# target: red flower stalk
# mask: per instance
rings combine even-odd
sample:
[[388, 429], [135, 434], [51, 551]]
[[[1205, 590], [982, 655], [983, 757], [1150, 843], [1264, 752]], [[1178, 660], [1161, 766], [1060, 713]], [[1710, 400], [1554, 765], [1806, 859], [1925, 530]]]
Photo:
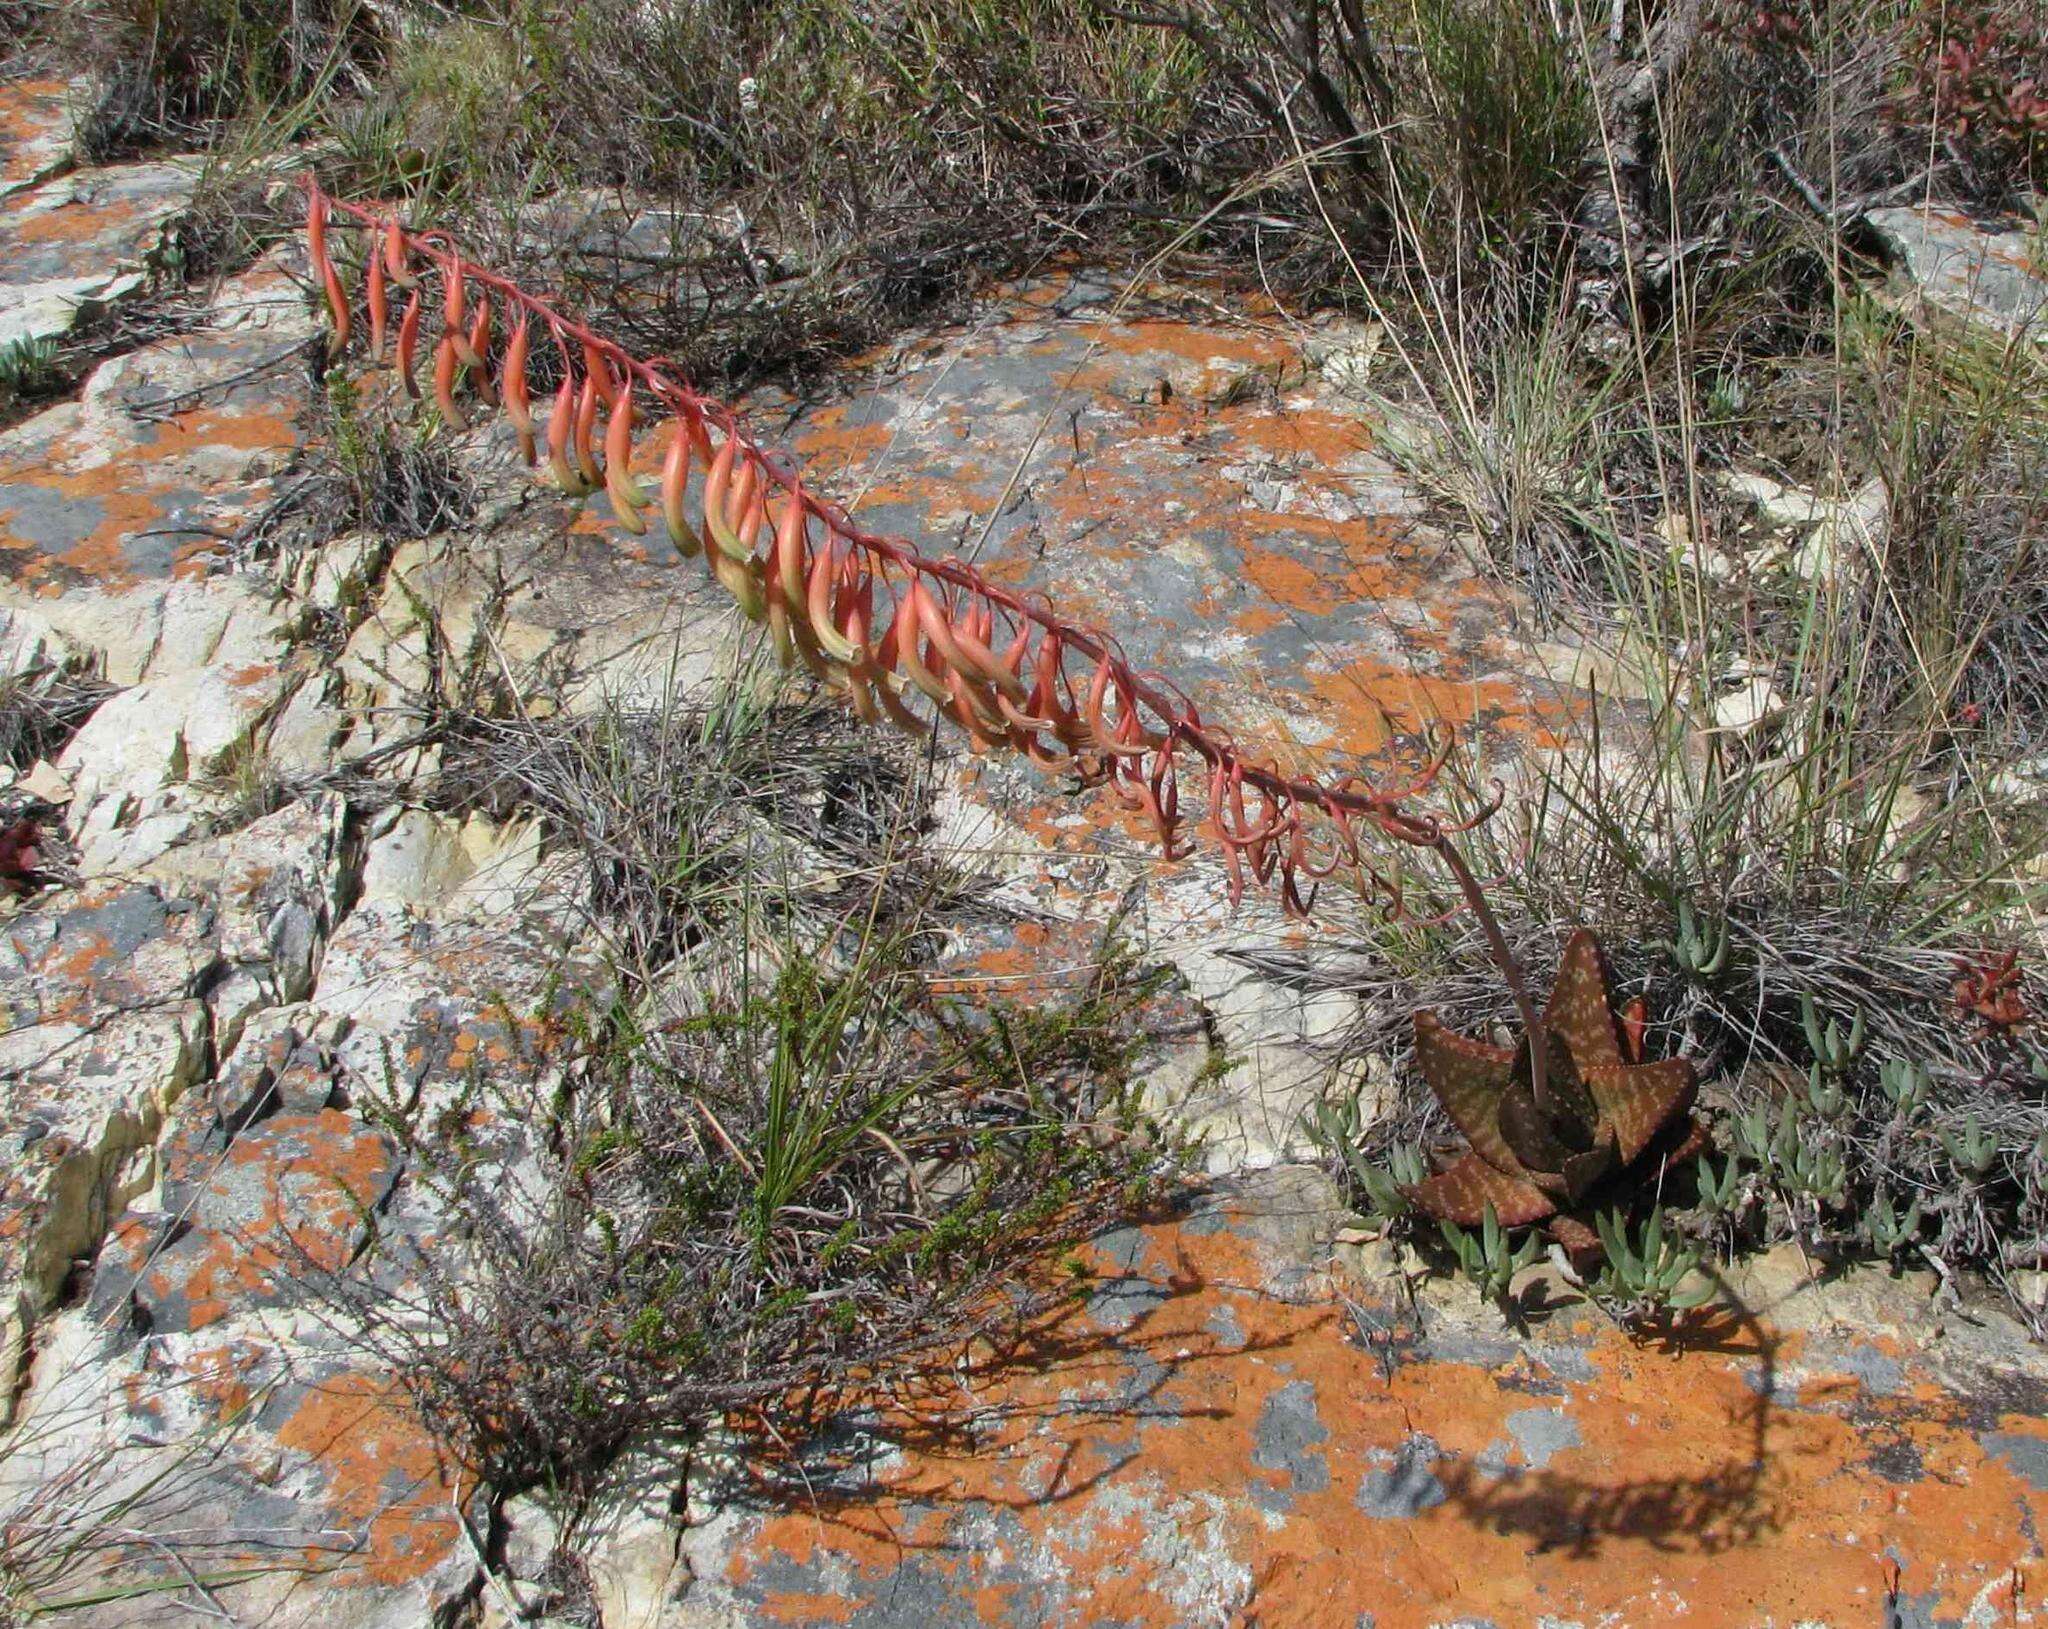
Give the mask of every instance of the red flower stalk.
[[[1321, 880], [1343, 872], [1364, 897], [1398, 914], [1403, 906], [1397, 866], [1375, 866], [1363, 838], [1375, 835], [1438, 852], [1480, 920], [1533, 1029], [1539, 1024], [1478, 885], [1450, 839], [1493, 812], [1458, 826], [1409, 806], [1434, 786], [1449, 755], [1448, 734], [1430, 763], [1404, 785], [1374, 785], [1354, 775], [1328, 783], [1248, 755], [1164, 676], [1136, 671], [1110, 633], [1065, 619], [1040, 595], [996, 583], [957, 558], [929, 559], [906, 540], [873, 534], [805, 487], [796, 471], [761, 448], [727, 406], [692, 389], [669, 363], [644, 361], [462, 255], [449, 238], [331, 198], [309, 179], [309, 253], [335, 325], [330, 350], [339, 356], [350, 335], [349, 306], [325, 243], [330, 223], [360, 225], [375, 263], [373, 328], [381, 333], [387, 284], [411, 290], [397, 340], [397, 370], [410, 389], [423, 305], [422, 273], [441, 278], [443, 318], [435, 353], [434, 400], [448, 425], [467, 423], [458, 388], [483, 405], [502, 400], [528, 459], [537, 454], [527, 375], [529, 331], [542, 330], [553, 340], [563, 372], [545, 427], [546, 469], [561, 491], [579, 498], [604, 486], [618, 522], [639, 534], [656, 504], [671, 539], [685, 557], [699, 553], [748, 618], [766, 622], [784, 665], [801, 661], [861, 715], [923, 733], [933, 721], [915, 707], [919, 693], [962, 729], [975, 752], [1016, 751], [1042, 766], [1072, 768], [1147, 818], [1169, 859], [1188, 852], [1180, 768], [1198, 762], [1208, 799], [1199, 830], [1224, 853], [1234, 903], [1249, 882], [1275, 887], [1288, 914], [1308, 916]], [[642, 416], [668, 420], [668, 446], [657, 493], [629, 470]], [[501, 355], [491, 355], [492, 300], [513, 328]], [[692, 463], [703, 470], [696, 526], [686, 507]], [[594, 433], [605, 414], [602, 463]]]

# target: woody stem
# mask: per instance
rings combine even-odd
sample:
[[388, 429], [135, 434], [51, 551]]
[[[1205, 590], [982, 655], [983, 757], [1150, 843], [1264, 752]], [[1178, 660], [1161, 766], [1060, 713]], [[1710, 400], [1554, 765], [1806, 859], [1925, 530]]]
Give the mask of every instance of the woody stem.
[[1547, 1039], [1543, 1019], [1535, 1009], [1520, 962], [1513, 953], [1476, 877], [1448, 834], [1439, 834], [1432, 846], [1454, 878], [1485, 935], [1494, 960], [1508, 986], [1520, 1014], [1529, 1046], [1532, 1096], [1539, 1111], [1547, 1112]]

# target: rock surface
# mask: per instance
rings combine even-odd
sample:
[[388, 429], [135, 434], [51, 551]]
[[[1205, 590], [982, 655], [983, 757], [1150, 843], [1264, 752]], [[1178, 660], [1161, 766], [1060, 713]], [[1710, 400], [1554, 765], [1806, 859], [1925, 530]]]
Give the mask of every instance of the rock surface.
[[1469, 1290], [1414, 1291], [1385, 1263], [1327, 1264], [1335, 1209], [1316, 1175], [1282, 1169], [1222, 1186], [1184, 1220], [1128, 1229], [1099, 1241], [1095, 1292], [1020, 1368], [977, 1380], [970, 1449], [855, 1419], [838, 1462], [810, 1468], [819, 1499], [783, 1509], [733, 1495], [679, 1540], [691, 1571], [646, 1623], [846, 1623], [881, 1629], [936, 1623], [1379, 1626], [1600, 1623], [1827, 1624], [2029, 1622], [2037, 1526], [2048, 1505], [2048, 1365], [1999, 1366], [1912, 1333], [1919, 1298], [1884, 1285], [1735, 1284], [1742, 1301], [1673, 1343], [1634, 1342], [1584, 1312], [1551, 1315], [1521, 1338]]
[[2044, 264], [2041, 236], [2017, 230], [1986, 230], [1960, 211], [1934, 206], [1873, 209], [1867, 219], [1914, 287], [1933, 305], [2006, 333], [2044, 340], [2041, 317], [2048, 304], [2048, 264]]
[[50, 178], [70, 163], [78, 113], [88, 86], [49, 79], [26, 79], [0, 85], [0, 200]]
[[[61, 337], [86, 317], [138, 291], [144, 285], [162, 227], [188, 203], [201, 161], [191, 159], [140, 163], [72, 173], [6, 193], [7, 214], [0, 226], [0, 345]], [[21, 167], [33, 173], [33, 156]]]
[[[563, 1013], [610, 997], [585, 885], [529, 810], [426, 805], [448, 749], [432, 725], [450, 695], [509, 713], [693, 697], [731, 656], [732, 620], [703, 571], [529, 485], [498, 425], [458, 440], [435, 528], [351, 528], [297, 553], [264, 529], [320, 471], [295, 249], [235, 276], [165, 336], [101, 365], [72, 400], [0, 433], [0, 663], [92, 681], [93, 709], [36, 777], [64, 863], [0, 923], [0, 1526], [18, 1585], [84, 1626], [233, 1622], [370, 1629], [548, 1620], [569, 1547], [602, 1625], [1300, 1624], [2029, 1623], [2048, 1493], [2044, 1365], [2012, 1329], [1932, 1321], [1912, 1281], [1810, 1285], [1783, 1259], [1755, 1264], [1727, 1312], [1671, 1344], [1637, 1343], [1567, 1307], [1518, 1335], [1497, 1313], [1360, 1252], [1324, 1179], [1296, 1163], [1298, 1113], [1330, 1080], [1347, 1001], [1303, 998], [1258, 953], [1306, 942], [1257, 897], [1229, 916], [1210, 859], [1164, 869], [1114, 807], [1029, 772], [944, 753], [933, 838], [985, 907], [936, 970], [963, 990], [1059, 1000], [1119, 909], [1142, 954], [1181, 975], [1149, 1054], [1152, 1099], [1206, 1133], [1217, 1180], [1181, 1215], [1132, 1223], [1093, 1242], [1087, 1299], [1005, 1362], [987, 1351], [937, 1377], [928, 1409], [854, 1408], [777, 1490], [711, 1454], [684, 1468], [651, 1447], [572, 1533], [541, 1490], [481, 1489], [420, 1424], [399, 1382], [312, 1284], [460, 1257], [462, 1228], [424, 1177], [421, 1136], [511, 1174], [564, 1075]], [[1285, 763], [1412, 764], [1425, 726], [1475, 727], [1497, 756], [1536, 751], [1618, 688], [1597, 653], [1535, 643], [1375, 452], [1362, 408], [1378, 336], [1161, 311], [1104, 326], [1106, 290], [1080, 275], [1008, 292], [979, 319], [872, 356], [790, 422], [814, 480], [862, 514], [1057, 593]], [[66, 88], [15, 84], [0, 94], [1, 310], [149, 298], [139, 267], [188, 183], [177, 166], [67, 172]]]

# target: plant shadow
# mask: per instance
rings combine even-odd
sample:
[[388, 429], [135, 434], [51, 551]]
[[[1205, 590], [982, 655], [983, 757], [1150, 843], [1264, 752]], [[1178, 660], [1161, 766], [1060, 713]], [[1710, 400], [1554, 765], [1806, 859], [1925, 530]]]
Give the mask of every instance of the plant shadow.
[[1587, 1559], [1616, 1539], [1644, 1543], [1663, 1553], [1722, 1554], [1756, 1543], [1780, 1526], [1780, 1515], [1767, 1487], [1768, 1451], [1782, 1340], [1723, 1285], [1725, 1299], [1642, 1338], [1663, 1352], [1751, 1359], [1756, 1367], [1745, 1377], [1749, 1394], [1742, 1416], [1731, 1421], [1730, 1450], [1719, 1462], [1693, 1474], [1597, 1481], [1539, 1467], [1507, 1475], [1489, 1475], [1477, 1462], [1463, 1461], [1437, 1471], [1447, 1505], [1476, 1527], [1529, 1539], [1532, 1554], [1559, 1553]]
[[[1237, 1397], [1237, 1371], [1328, 1374], [1332, 1344], [1351, 1349], [1368, 1408], [1387, 1423], [1415, 1377], [1396, 1378], [1411, 1365], [1515, 1362], [1547, 1337], [1513, 1337], [1489, 1359], [1460, 1351], [1470, 1332], [1429, 1332], [1417, 1307], [1346, 1324], [1343, 1298], [1307, 1295], [1244, 1271], [1242, 1259], [1216, 1262], [1185, 1227], [1161, 1229], [1144, 1251], [1129, 1250], [1078, 1299], [979, 1354], [970, 1372], [948, 1362], [919, 1366], [885, 1389], [834, 1398], [801, 1447], [787, 1451], [764, 1431], [712, 1471], [701, 1458], [682, 1468], [688, 1491], [674, 1508], [688, 1515], [744, 1510], [807, 1521], [815, 1548], [893, 1568], [976, 1568], [993, 1526], [1013, 1533], [1034, 1511], [1049, 1532], [1087, 1529], [1106, 1496], [1143, 1497], [1159, 1472], [1244, 1507], [1244, 1542], [1257, 1552], [1262, 1528], [1251, 1507], [1276, 1512], [1263, 1414], [1255, 1427]], [[1418, 1409], [1394, 1462], [1414, 1482], [1414, 1516], [1524, 1537], [1531, 1553], [1591, 1558], [1616, 1541], [1646, 1544], [1661, 1552], [1711, 1556], [1755, 1544], [1780, 1526], [1766, 1478], [1780, 1341], [1749, 1308], [1732, 1299], [1649, 1336], [1663, 1351], [1743, 1360], [1747, 1395], [1718, 1461], [1690, 1474], [1605, 1481], [1429, 1450], [1408, 1464], [1431, 1425]], [[1218, 1306], [1243, 1308], [1256, 1328], [1243, 1340], [1203, 1342], [1198, 1332], [1218, 1328]], [[1367, 1489], [1391, 1473], [1367, 1468], [1353, 1501], [1372, 1515]], [[1157, 1433], [1198, 1427], [1182, 1444], [1162, 1443]], [[1349, 1491], [1325, 1474], [1322, 1492], [1343, 1500]], [[1247, 1457], [1202, 1457], [1224, 1442]], [[1323, 1417], [1332, 1436], [1344, 1429], [1334, 1408]], [[1364, 1465], [1377, 1467], [1386, 1453], [1368, 1449]], [[1343, 1475], [1356, 1475], [1356, 1438]]]

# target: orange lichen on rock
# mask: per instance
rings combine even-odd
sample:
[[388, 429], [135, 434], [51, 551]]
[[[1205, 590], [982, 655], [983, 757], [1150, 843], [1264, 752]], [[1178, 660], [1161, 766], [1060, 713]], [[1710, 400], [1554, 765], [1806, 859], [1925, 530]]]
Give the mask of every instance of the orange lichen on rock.
[[0, 84], [0, 193], [29, 184], [62, 163], [68, 146], [71, 120], [65, 104], [73, 89], [65, 81], [47, 78], [26, 78]]
[[1525, 1342], [1481, 1321], [1431, 1329], [1404, 1300], [1346, 1284], [1357, 1314], [1315, 1280], [1280, 1281], [1241, 1217], [1211, 1213], [1111, 1240], [1089, 1308], [1033, 1344], [1029, 1361], [972, 1375], [982, 1425], [964, 1452], [905, 1422], [910, 1444], [884, 1465], [870, 1496], [762, 1518], [730, 1556], [723, 1584], [768, 1622], [813, 1622], [828, 1592], [852, 1606], [856, 1622], [910, 1623], [887, 1603], [915, 1599], [924, 1621], [1172, 1626], [1195, 1623], [1422, 1629], [1451, 1620], [1747, 1623], [1880, 1621], [1891, 1565], [1930, 1623], [1964, 1611], [2040, 1561], [2037, 1525], [2048, 1513], [2048, 1439], [2033, 1416], [1983, 1429], [1914, 1352], [1867, 1343], [1832, 1347], [1722, 1310], [1664, 1344], [1638, 1343], [1591, 1317], [1562, 1317]]
[[474, 1493], [474, 1481], [451, 1464], [419, 1419], [397, 1380], [347, 1371], [316, 1382], [275, 1430], [280, 1447], [308, 1456], [316, 1469], [321, 1502], [333, 1520], [362, 1535], [361, 1548], [341, 1561], [326, 1547], [308, 1548], [305, 1563], [337, 1584], [393, 1587], [410, 1583], [436, 1568], [463, 1543], [458, 1511]]

